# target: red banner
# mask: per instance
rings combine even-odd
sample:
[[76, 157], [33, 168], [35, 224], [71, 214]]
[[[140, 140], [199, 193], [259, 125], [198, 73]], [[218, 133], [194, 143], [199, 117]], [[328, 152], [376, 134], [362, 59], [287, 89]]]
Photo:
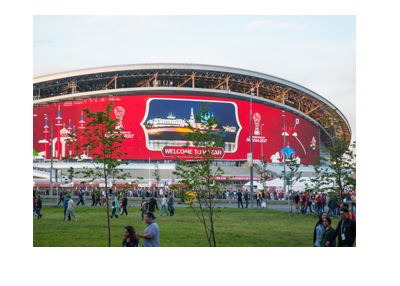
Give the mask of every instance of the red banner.
[[[287, 111], [284, 118], [281, 109], [257, 103], [251, 104], [253, 116], [250, 121], [250, 102], [235, 99], [193, 96], [171, 95], [133, 95], [79, 100], [50, 104], [33, 108], [33, 148], [41, 157], [50, 158], [50, 126], [53, 122], [53, 154], [59, 158], [65, 157], [72, 152], [72, 148], [66, 144], [69, 134], [84, 129], [88, 121], [82, 112], [85, 108], [93, 112], [103, 110], [110, 101], [114, 102], [113, 118], [119, 118], [118, 128], [122, 128], [126, 139], [121, 152], [128, 152], [122, 159], [147, 160], [175, 160], [175, 156], [186, 159], [182, 146], [190, 145], [186, 135], [190, 130], [190, 126], [205, 132], [207, 119], [211, 117], [218, 118], [219, 124], [212, 125], [211, 132], [222, 135], [223, 151], [215, 155], [219, 159], [237, 161], [246, 161], [247, 155], [250, 151], [250, 124], [253, 131], [253, 160], [260, 160], [263, 154], [268, 162], [281, 163], [285, 152], [288, 158], [292, 158], [301, 164], [312, 164], [315, 156], [319, 157], [319, 137], [317, 127], [305, 119]], [[196, 117], [199, 112], [201, 102], [210, 103], [209, 113], [200, 118]], [[91, 157], [90, 151], [86, 148], [79, 151], [80, 155]], [[50, 119], [46, 122], [44, 114]]]

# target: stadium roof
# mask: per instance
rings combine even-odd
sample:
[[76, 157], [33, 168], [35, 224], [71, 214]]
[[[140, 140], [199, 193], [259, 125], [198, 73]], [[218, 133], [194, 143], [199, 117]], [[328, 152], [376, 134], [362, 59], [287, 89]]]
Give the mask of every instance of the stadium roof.
[[[243, 69], [220, 66], [197, 64], [173, 64], [141, 64], [113, 66], [84, 69], [33, 78], [33, 105], [39, 105], [78, 99], [89, 98], [122, 94], [137, 93], [141, 91], [151, 92], [165, 90], [176, 91], [179, 87], [184, 91], [214, 90], [219, 97], [224, 92], [230, 95], [238, 93], [250, 97], [253, 88], [255, 98], [265, 99], [271, 102], [276, 103], [282, 108], [288, 107], [288, 110], [296, 110], [311, 118], [326, 130], [334, 125], [334, 121], [340, 121], [340, 128], [335, 134], [344, 134], [347, 141], [351, 140], [351, 130], [350, 125], [344, 115], [328, 100], [316, 93], [300, 85], [271, 75]], [[328, 138], [322, 138], [329, 145]]]

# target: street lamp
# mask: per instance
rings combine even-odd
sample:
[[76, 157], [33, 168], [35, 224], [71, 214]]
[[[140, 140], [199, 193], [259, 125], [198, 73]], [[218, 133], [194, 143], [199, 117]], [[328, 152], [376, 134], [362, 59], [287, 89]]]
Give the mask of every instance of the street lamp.
[[262, 124], [261, 127], [261, 158], [263, 161], [263, 141], [262, 132], [262, 128], [264, 124]]
[[50, 121], [51, 127], [51, 138], [50, 145], [51, 143], [50, 150], [51, 161], [50, 172], [50, 196], [54, 195], [53, 194], [53, 185], [52, 181], [53, 165], [53, 123], [51, 119], [49, 118], [47, 114], [44, 114], [45, 118]]
[[263, 189], [265, 195], [265, 168], [264, 164], [263, 151], [263, 143], [262, 128], [264, 124], [262, 124], [261, 127], [261, 160], [263, 168], [263, 179], [262, 177], [263, 183]]
[[250, 192], [251, 208], [254, 208], [253, 187], [253, 142], [252, 119], [252, 98], [254, 94], [254, 88], [251, 88], [250, 105], [250, 149], [251, 157], [250, 176]]
[[284, 140], [283, 149], [283, 153], [282, 157], [284, 162], [284, 174], [283, 178], [284, 184], [283, 183], [284, 191], [284, 196], [286, 199], [286, 153], [285, 146], [286, 144], [285, 140], [286, 136], [285, 119], [285, 112], [283, 109], [282, 113], [284, 126], [283, 130]]

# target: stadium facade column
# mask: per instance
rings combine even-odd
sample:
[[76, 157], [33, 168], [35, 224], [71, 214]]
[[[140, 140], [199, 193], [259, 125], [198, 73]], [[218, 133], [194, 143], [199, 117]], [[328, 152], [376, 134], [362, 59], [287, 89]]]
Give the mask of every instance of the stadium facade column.
[[[75, 138], [74, 136], [73, 143], [73, 150], [72, 154], [75, 155], [77, 155], [77, 152], [75, 148], [76, 144], [76, 136]], [[75, 124], [73, 127], [73, 135], [75, 136]]]
[[[71, 148], [73, 147], [70, 145], [66, 144], [66, 149], [65, 147], [66, 155], [67, 157], [68, 155], [68, 157], [72, 155]], [[68, 130], [68, 134], [72, 134], [71, 121], [71, 119], [69, 119], [69, 126], [67, 130]], [[70, 141], [69, 139], [68, 141]]]
[[62, 124], [61, 121], [62, 119], [60, 113], [60, 107], [59, 105], [58, 112], [58, 117], [56, 118], [57, 122], [55, 125], [57, 126], [57, 141], [56, 145], [55, 158], [60, 159], [61, 159], [61, 128]]
[[47, 116], [45, 119], [44, 133], [45, 135], [45, 141], [46, 141], [48, 142], [44, 144], [45, 146], [45, 158], [48, 159], [50, 158], [48, 150], [49, 150], [49, 146], [50, 144], [48, 140], [48, 136], [49, 130], [48, 130], [49, 128], [47, 122]]
[[[83, 134], [85, 127], [85, 121], [83, 119], [83, 111], [81, 111], [81, 121], [79, 123], [79, 127], [78, 127], [80, 130], [81, 135], [81, 139], [82, 145], [80, 146], [83, 146], [84, 142], [83, 143], [83, 138], [84, 138], [82, 134]], [[80, 154], [83, 154], [84, 150], [83, 148], [83, 150], [79, 150]]]

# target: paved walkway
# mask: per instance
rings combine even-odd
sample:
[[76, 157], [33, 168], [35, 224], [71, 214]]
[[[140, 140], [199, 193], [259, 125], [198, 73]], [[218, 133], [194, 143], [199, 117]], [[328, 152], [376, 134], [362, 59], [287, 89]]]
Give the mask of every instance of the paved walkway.
[[[268, 209], [273, 210], [281, 211], [290, 212], [291, 208], [290, 209], [290, 203], [289, 206], [287, 205], [268, 203]], [[227, 208], [238, 208], [237, 202], [235, 203], [225, 203], [217, 204], [216, 207]], [[174, 206], [175, 208], [179, 208], [188, 207], [188, 205], [184, 204], [178, 204], [175, 200]], [[138, 201], [130, 201], [130, 206], [140, 207], [140, 202]], [[43, 205], [57, 205], [57, 203], [56, 202], [48, 201], [43, 201]], [[85, 201], [86, 206], [91, 206], [92, 202], [91, 200], [86, 200], [88, 201]], [[260, 207], [257, 208], [256, 203], [255, 201], [254, 203], [254, 209], [256, 209], [266, 211]], [[296, 213], [295, 205], [293, 205], [293, 213]], [[328, 208], [326, 206], [324, 211], [328, 212]], [[78, 206], [75, 205], [76, 209], [80, 207], [80, 205]], [[250, 202], [248, 208], [251, 209], [251, 207]], [[60, 203], [60, 207], [62, 207], [62, 203]], [[355, 216], [356, 214], [356, 209], [354, 212]], [[243, 202], [244, 207], [246, 206], [245, 202], [244, 204]], [[97, 207], [99, 207], [98, 204]]]

